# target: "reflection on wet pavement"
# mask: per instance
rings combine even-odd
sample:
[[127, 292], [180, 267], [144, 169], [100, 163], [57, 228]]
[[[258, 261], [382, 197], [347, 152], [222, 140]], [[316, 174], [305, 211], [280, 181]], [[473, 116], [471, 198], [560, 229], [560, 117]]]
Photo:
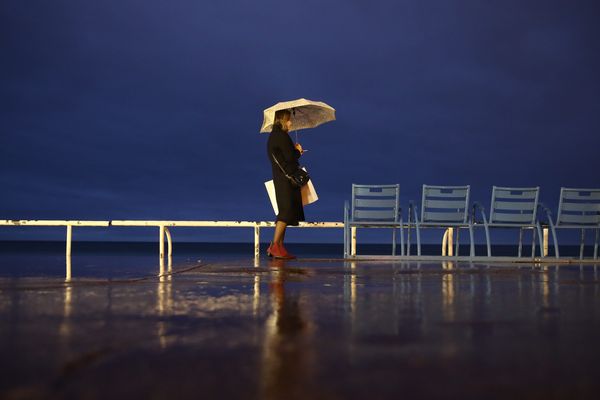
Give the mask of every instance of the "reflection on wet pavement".
[[411, 398], [452, 397], [477, 398], [595, 398], [599, 388], [600, 286], [598, 266], [477, 265], [446, 262], [436, 264], [347, 262], [307, 260], [288, 262], [262, 259], [258, 268], [250, 260], [179, 269], [168, 261], [160, 266], [157, 277], [111, 281], [72, 279], [67, 282], [45, 278], [3, 278], [0, 282], [0, 374], [0, 398], [110, 398], [135, 397], [303, 399], [310, 398], [394, 398], [405, 395]]

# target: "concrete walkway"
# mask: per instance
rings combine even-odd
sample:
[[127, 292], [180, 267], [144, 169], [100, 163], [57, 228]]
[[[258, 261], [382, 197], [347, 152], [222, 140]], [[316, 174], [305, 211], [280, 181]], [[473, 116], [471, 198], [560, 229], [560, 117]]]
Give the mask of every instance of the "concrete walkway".
[[83, 399], [138, 398], [362, 399], [369, 398], [597, 398], [600, 388], [600, 340], [600, 265], [488, 265], [484, 264], [372, 262], [345, 263], [338, 261], [309, 259], [285, 263], [263, 260], [257, 269], [250, 260], [185, 267], [174, 266], [172, 275], [108, 281], [77, 278], [68, 283], [57, 279], [19, 278], [0, 279], [0, 398], [72, 398]]

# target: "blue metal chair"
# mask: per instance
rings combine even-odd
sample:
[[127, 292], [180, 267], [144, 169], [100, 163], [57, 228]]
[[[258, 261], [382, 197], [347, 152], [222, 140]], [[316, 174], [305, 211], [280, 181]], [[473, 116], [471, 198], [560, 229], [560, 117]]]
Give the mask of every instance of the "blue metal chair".
[[555, 251], [555, 257], [559, 259], [559, 250], [556, 229], [581, 229], [580, 248], [580, 259], [583, 259], [585, 240], [585, 230], [594, 228], [596, 232], [595, 237], [593, 258], [598, 259], [598, 245], [600, 233], [600, 189], [586, 189], [568, 188], [562, 187], [561, 190], [557, 217], [555, 224], [552, 220], [551, 213], [545, 206], [541, 205], [548, 217], [548, 222], [552, 232]]
[[510, 228], [519, 229], [519, 236], [518, 257], [522, 257], [523, 229], [533, 229], [532, 246], [532, 258], [535, 257], [535, 241], [537, 232], [540, 243], [540, 248], [542, 248], [542, 235], [540, 223], [537, 218], [537, 214], [539, 193], [539, 187], [514, 188], [493, 186], [489, 220], [486, 217], [485, 210], [482, 205], [478, 203], [474, 203], [474, 215], [476, 209], [480, 209], [486, 234], [487, 252], [488, 257], [491, 257], [490, 228]]
[[[414, 223], [416, 229], [417, 247], [417, 255], [421, 257], [421, 249], [420, 230], [423, 228], [457, 228], [456, 248], [455, 253], [458, 257], [459, 244], [458, 233], [461, 228], [468, 228], [470, 236], [470, 255], [472, 258], [475, 254], [474, 248], [472, 219], [469, 210], [469, 204], [470, 186], [441, 186], [423, 185], [420, 219], [418, 213], [417, 206], [411, 202], [409, 212], [409, 233], [411, 225]], [[410, 256], [410, 236], [407, 251]]]
[[404, 240], [402, 227], [403, 223], [402, 219], [401, 210], [399, 206], [399, 185], [363, 185], [353, 184], [351, 203], [346, 200], [344, 211], [344, 257], [346, 258], [350, 255], [351, 228], [392, 228], [392, 255], [396, 255], [396, 229], [400, 227], [401, 243], [401, 255], [404, 255]]

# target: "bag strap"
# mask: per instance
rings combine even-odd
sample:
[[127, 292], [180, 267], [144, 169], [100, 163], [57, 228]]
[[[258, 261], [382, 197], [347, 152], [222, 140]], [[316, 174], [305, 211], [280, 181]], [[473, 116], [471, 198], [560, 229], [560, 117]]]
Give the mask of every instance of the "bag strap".
[[291, 179], [291, 178], [286, 172], [277, 159], [274, 154], [275, 153], [271, 153], [271, 155], [278, 166], [284, 175], [289, 179]]

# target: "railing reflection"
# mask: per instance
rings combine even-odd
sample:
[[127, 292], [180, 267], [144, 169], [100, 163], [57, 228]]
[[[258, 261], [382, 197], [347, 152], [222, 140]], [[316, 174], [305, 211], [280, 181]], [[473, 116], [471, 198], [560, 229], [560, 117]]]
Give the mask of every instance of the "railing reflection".
[[253, 298], [253, 316], [255, 317], [258, 315], [260, 303], [260, 278], [259, 274], [254, 276]]
[[442, 309], [443, 315], [445, 320], [454, 320], [455, 318], [454, 299], [455, 301], [455, 289], [454, 272], [455, 266], [454, 262], [450, 261], [446, 261], [442, 263], [442, 269], [449, 272], [442, 274]]
[[539, 333], [545, 336], [556, 336], [560, 330], [560, 311], [558, 295], [559, 291], [559, 271], [558, 266], [554, 267], [545, 265], [540, 267], [537, 283], [538, 285], [537, 290], [539, 302], [539, 306], [537, 311], [539, 324]]
[[71, 332], [71, 324], [72, 302], [72, 287], [69, 285], [64, 288], [63, 305], [63, 317], [59, 328], [59, 332], [60, 336], [66, 338], [70, 336]]
[[160, 347], [164, 349], [168, 344], [168, 335], [166, 317], [172, 312], [173, 308], [172, 279], [172, 256], [167, 256], [167, 273], [165, 273], [165, 265], [164, 258], [161, 258], [159, 264], [159, 271], [157, 291], [157, 302], [156, 309], [158, 314], [157, 335]]

